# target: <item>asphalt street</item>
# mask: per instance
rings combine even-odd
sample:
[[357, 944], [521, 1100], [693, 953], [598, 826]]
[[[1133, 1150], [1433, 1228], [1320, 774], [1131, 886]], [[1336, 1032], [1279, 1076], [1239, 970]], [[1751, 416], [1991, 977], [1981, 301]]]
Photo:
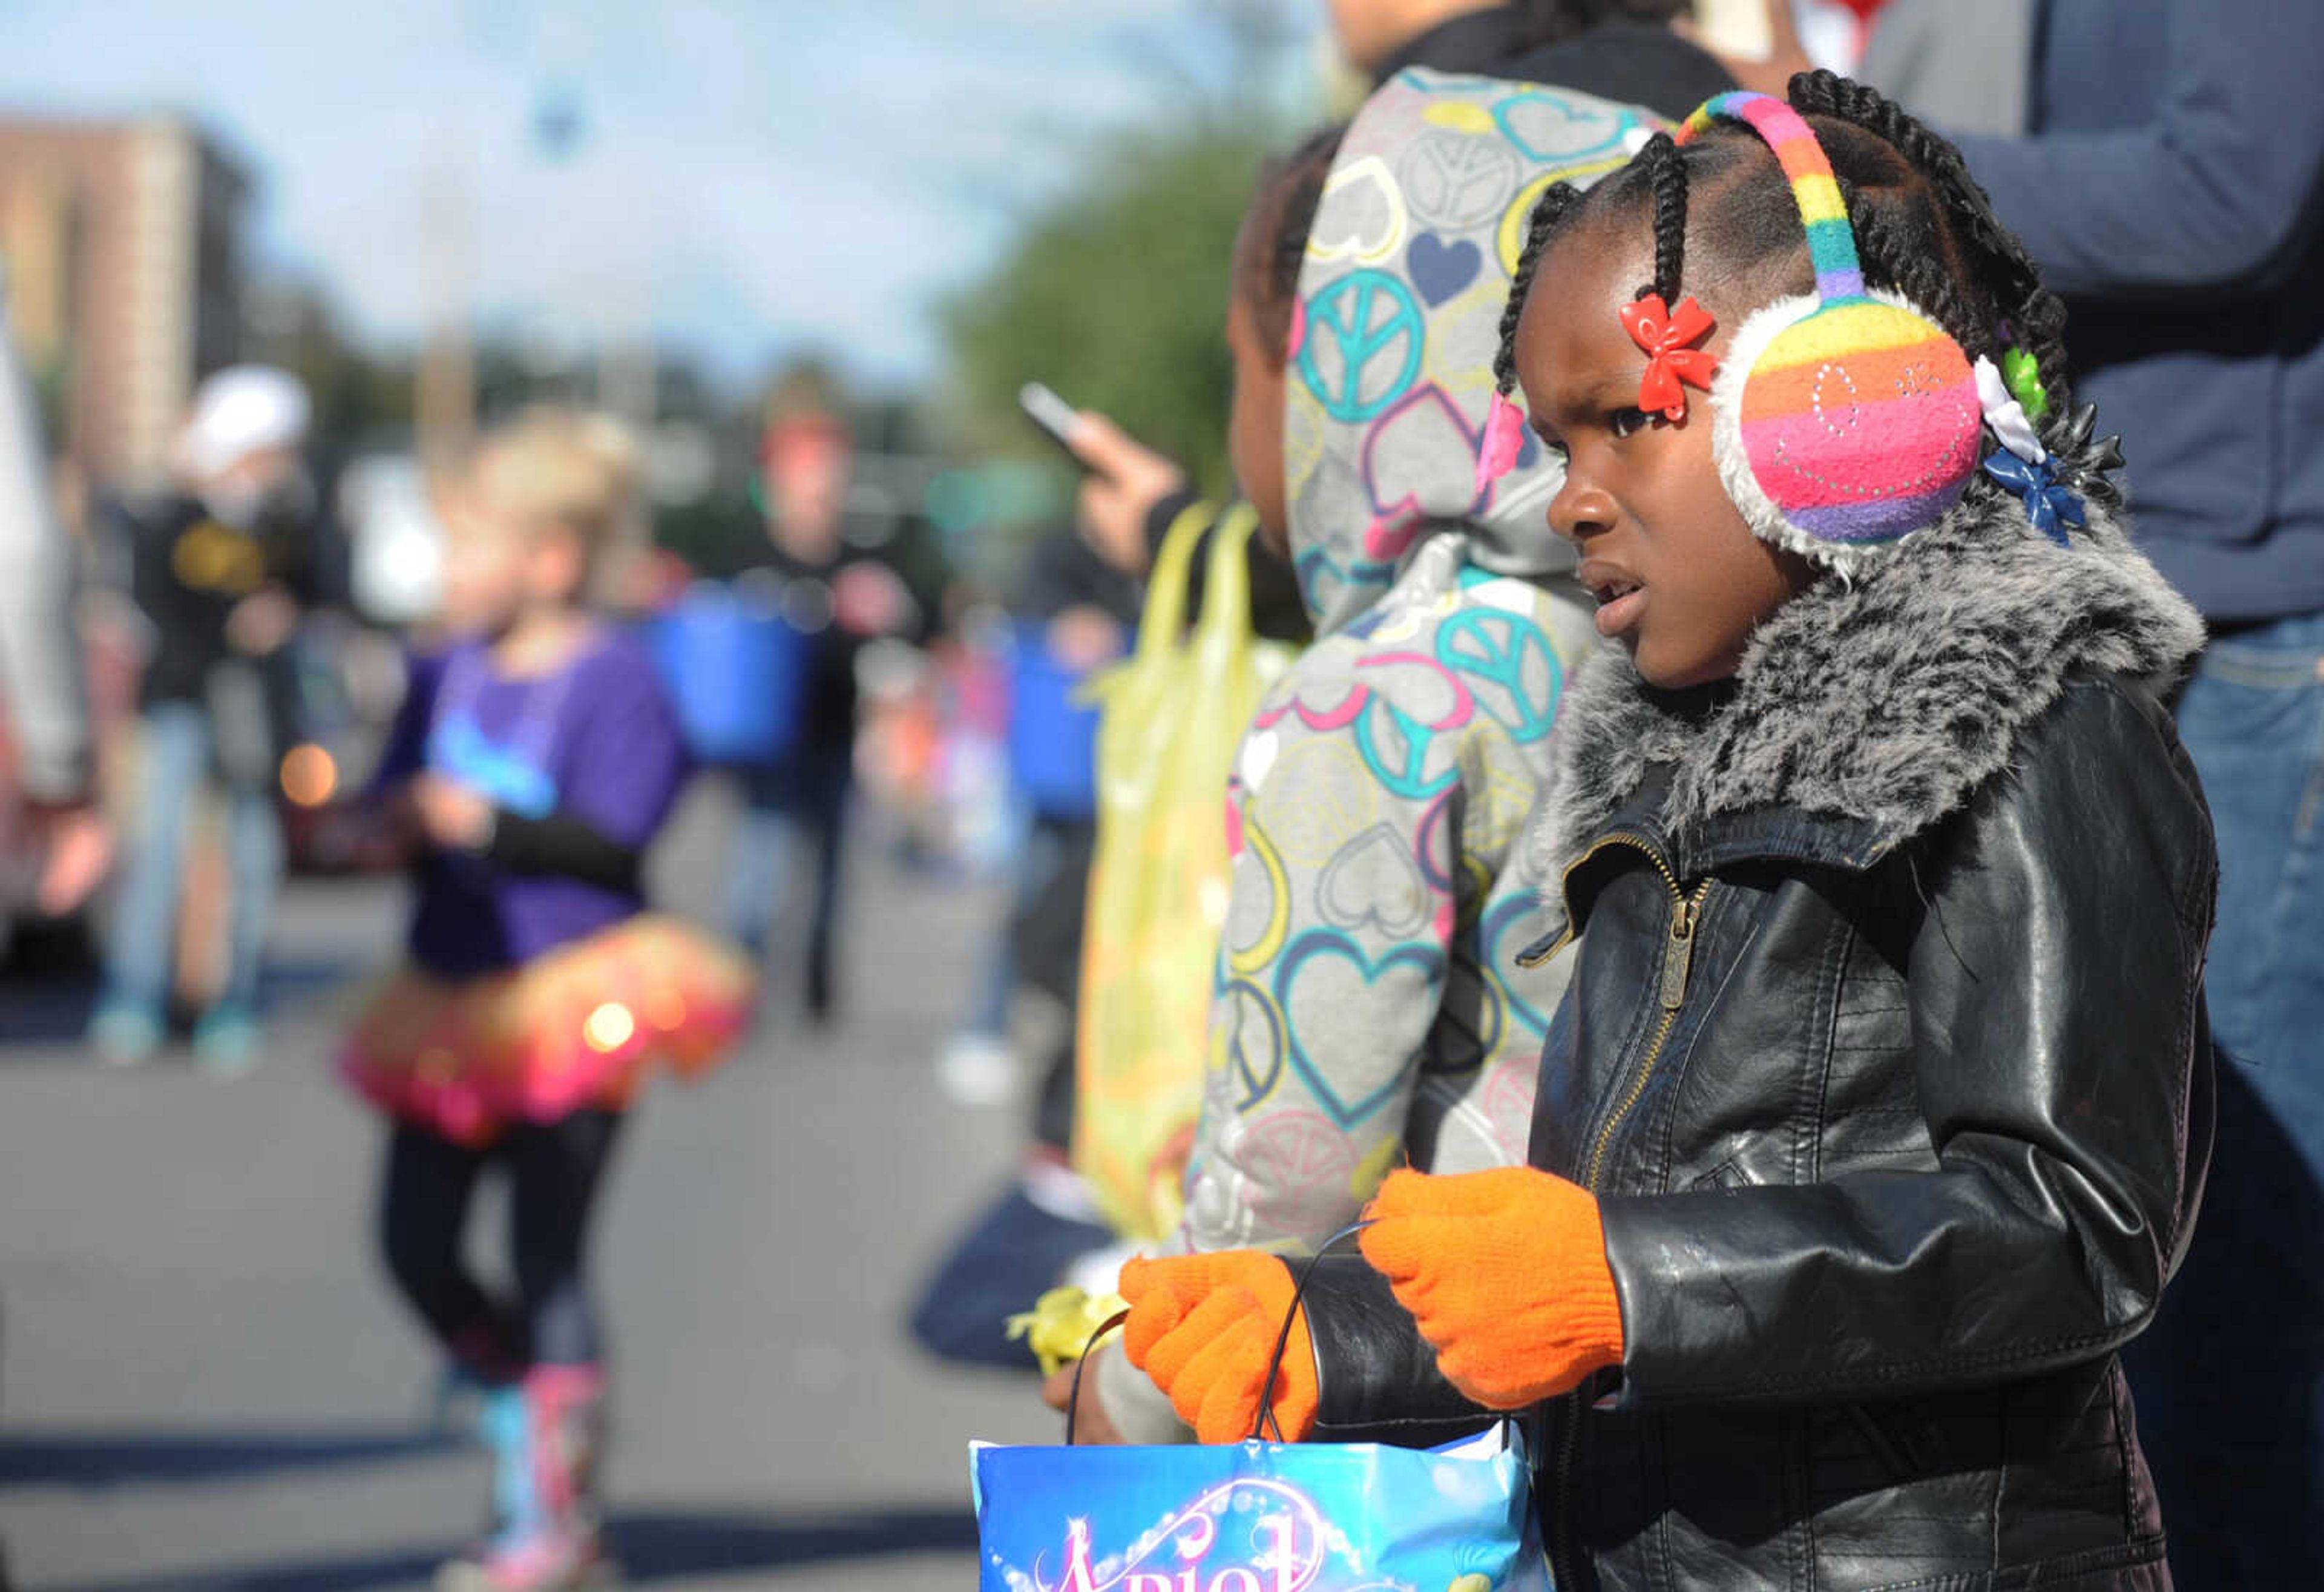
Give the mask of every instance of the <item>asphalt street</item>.
[[[470, 1537], [484, 1506], [484, 1462], [429, 1414], [437, 1363], [387, 1289], [370, 1242], [380, 1128], [330, 1078], [329, 1055], [345, 1009], [393, 958], [404, 900], [392, 878], [295, 882], [275, 924], [270, 1056], [254, 1076], [218, 1083], [172, 1057], [134, 1072], [96, 1069], [76, 1043], [86, 989], [64, 979], [0, 984], [0, 1537], [13, 1592], [361, 1592], [426, 1586], [436, 1563]], [[805, 1033], [780, 1000], [749, 1049], [699, 1086], [650, 1090], [622, 1149], [597, 1237], [596, 1269], [617, 1383], [607, 1466], [611, 1537], [630, 1585], [668, 1588], [966, 1588], [975, 1574], [964, 1454], [969, 1439], [1051, 1440], [1031, 1379], [941, 1368], [915, 1352], [901, 1328], [907, 1301], [958, 1226], [1005, 1175], [1021, 1134], [1021, 1107], [963, 1110], [935, 1090], [931, 1058], [970, 998], [995, 932], [996, 891], [907, 874], [869, 837], [856, 846], [846, 1013], [835, 1032]], [[715, 788], [698, 792], [656, 863], [663, 903], [685, 909], [716, 900], [726, 811]]]

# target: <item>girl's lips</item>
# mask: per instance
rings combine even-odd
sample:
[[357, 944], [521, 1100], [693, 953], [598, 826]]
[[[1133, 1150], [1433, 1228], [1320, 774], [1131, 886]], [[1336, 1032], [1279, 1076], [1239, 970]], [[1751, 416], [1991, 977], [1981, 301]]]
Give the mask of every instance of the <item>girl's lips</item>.
[[1576, 578], [1599, 604], [1595, 618], [1596, 627], [1601, 636], [1611, 640], [1634, 630], [1646, 604], [1646, 585], [1636, 574], [1617, 561], [1601, 558], [1584, 560], [1576, 571]]
[[1595, 614], [1595, 626], [1600, 636], [1610, 640], [1620, 637], [1636, 628], [1642, 616], [1646, 597], [1646, 588], [1640, 587], [1602, 603]]

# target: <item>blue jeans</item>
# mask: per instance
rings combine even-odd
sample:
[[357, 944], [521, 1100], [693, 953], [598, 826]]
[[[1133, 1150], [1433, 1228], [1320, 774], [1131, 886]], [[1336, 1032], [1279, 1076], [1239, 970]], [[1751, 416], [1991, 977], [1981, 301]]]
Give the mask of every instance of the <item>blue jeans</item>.
[[2217, 1126], [2210, 1175], [2192, 1246], [2151, 1328], [2126, 1351], [2146, 1449], [2162, 1494], [2175, 1577], [2181, 1589], [2324, 1587], [2324, 1275], [2317, 1245], [2324, 1224], [2324, 614], [2286, 619], [2213, 643], [2179, 705], [2179, 732], [2203, 780], [2215, 823], [2220, 866], [2219, 909], [2206, 984], [2218, 1059]]
[[2218, 921], [2211, 943], [2207, 985], [2215, 1035], [2304, 1154], [2313, 1175], [2324, 1181], [2324, 614], [2284, 620], [2212, 643], [2179, 706], [2179, 731], [2202, 777], [2217, 828], [2220, 868]]
[[730, 935], [755, 952], [763, 954], [774, 922], [790, 889], [796, 858], [804, 853], [814, 867], [807, 958], [810, 1006], [828, 1001], [833, 976], [834, 948], [842, 889], [846, 814], [853, 785], [849, 751], [808, 747], [778, 765], [739, 770], [747, 803], [729, 875], [726, 921]]
[[[166, 701], [150, 705], [143, 713], [139, 804], [110, 930], [104, 1000], [106, 1009], [135, 1012], [161, 1020], [171, 994], [187, 823], [209, 779], [213, 754], [212, 733], [207, 710], [191, 702]], [[229, 969], [220, 1009], [254, 1011], [270, 913], [283, 868], [283, 842], [270, 789], [242, 784], [228, 791]]]
[[1002, 1041], [1007, 1039], [1010, 1004], [1020, 976], [1017, 930], [1028, 915], [1037, 910], [1068, 862], [1072, 837], [1081, 821], [1056, 819], [1037, 812], [1026, 812], [1019, 822], [1011, 899], [1001, 933], [996, 937], [984, 967], [973, 1014], [964, 1032]]

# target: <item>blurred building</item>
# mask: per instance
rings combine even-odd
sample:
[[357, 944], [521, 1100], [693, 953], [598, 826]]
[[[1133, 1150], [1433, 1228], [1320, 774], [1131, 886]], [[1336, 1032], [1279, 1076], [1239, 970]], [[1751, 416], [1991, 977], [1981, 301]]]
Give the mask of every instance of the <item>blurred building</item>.
[[253, 190], [249, 176], [194, 124], [174, 116], [106, 121], [0, 117], [0, 257], [6, 263], [8, 321], [40, 393], [53, 445], [82, 485], [151, 487], [167, 472], [172, 435], [199, 376], [234, 360], [241, 351], [244, 292], [243, 218]]

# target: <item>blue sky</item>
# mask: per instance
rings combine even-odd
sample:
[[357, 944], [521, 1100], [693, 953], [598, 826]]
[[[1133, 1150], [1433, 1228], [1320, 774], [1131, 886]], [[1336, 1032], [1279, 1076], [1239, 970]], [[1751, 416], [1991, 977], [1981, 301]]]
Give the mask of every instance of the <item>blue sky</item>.
[[[448, 256], [426, 244], [422, 220], [456, 192], [471, 222], [462, 275], [484, 315], [568, 346], [644, 323], [734, 375], [761, 369], [776, 349], [816, 345], [876, 378], [911, 378], [932, 366], [931, 303], [994, 255], [1017, 215], [1058, 185], [1091, 139], [1162, 118], [1191, 86], [1222, 80], [1231, 52], [1213, 0], [0, 0], [0, 106], [109, 115], [160, 108], [197, 113], [261, 178], [254, 236], [263, 255], [315, 276], [365, 337], [405, 339], [421, 326]], [[1255, 0], [1274, 6], [1291, 37], [1274, 62], [1280, 92], [1296, 97], [1320, 54], [1321, 0]], [[588, 134], [567, 162], [544, 161], [530, 134], [537, 109], [560, 91], [582, 106]]]

